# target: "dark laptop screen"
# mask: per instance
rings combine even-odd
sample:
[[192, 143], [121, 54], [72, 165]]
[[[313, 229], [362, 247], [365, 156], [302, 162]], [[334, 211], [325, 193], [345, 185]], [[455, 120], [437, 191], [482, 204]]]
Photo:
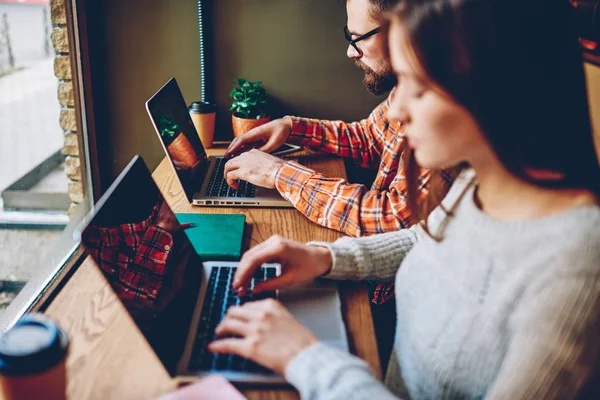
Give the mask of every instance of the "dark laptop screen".
[[108, 190], [88, 217], [81, 233], [81, 241], [86, 250], [94, 259], [103, 274], [168, 371], [174, 375], [177, 362], [182, 354], [201, 280], [202, 264], [182, 228], [154, 182], [148, 169], [141, 157], [135, 157]]
[[171, 78], [147, 103], [147, 107], [155, 128], [158, 132], [163, 147], [176, 171], [189, 202], [192, 202], [193, 194], [199, 191], [206, 171], [206, 154], [199, 137], [190, 117], [185, 101], [175, 78]]

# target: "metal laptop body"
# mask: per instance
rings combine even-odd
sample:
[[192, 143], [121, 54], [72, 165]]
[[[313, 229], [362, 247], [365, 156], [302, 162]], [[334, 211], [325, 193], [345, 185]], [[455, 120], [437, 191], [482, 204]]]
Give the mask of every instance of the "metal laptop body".
[[[294, 316], [298, 320], [312, 331], [322, 342], [345, 351], [349, 351], [345, 327], [341, 314], [341, 303], [337, 286], [333, 281], [318, 281], [311, 284], [291, 289], [278, 290], [277, 297]], [[195, 350], [194, 345], [202, 316], [200, 311], [206, 299], [206, 293], [208, 278], [213, 268], [220, 267], [236, 267], [238, 262], [204, 262], [204, 277], [197, 300], [196, 311], [193, 317], [184, 352], [177, 367], [177, 377], [179, 382], [189, 382], [195, 380], [200, 376], [204, 376], [217, 372], [233, 382], [242, 384], [277, 385], [283, 385], [287, 383], [284, 378], [274, 373], [263, 374], [234, 371], [194, 371], [190, 366], [190, 360]], [[280, 269], [279, 264], [265, 264], [266, 268], [272, 266], [276, 268], [279, 275]], [[202, 346], [201, 342], [196, 342], [196, 346]]]
[[[250, 198], [239, 191], [233, 191], [233, 195], [219, 191], [211, 190], [211, 177], [217, 163], [222, 157], [207, 156], [199, 137], [190, 117], [185, 101], [175, 78], [171, 78], [165, 85], [146, 102], [146, 108], [163, 148], [179, 180], [190, 203], [197, 206], [261, 207], [293, 207], [293, 205], [283, 198], [277, 190], [256, 187]], [[221, 179], [221, 175], [216, 178]]]
[[[114, 182], [76, 231], [83, 245], [91, 256], [171, 376], [181, 381], [192, 381], [209, 374], [218, 373], [240, 385], [286, 385], [282, 377], [238, 357], [207, 354], [215, 359], [197, 358], [198, 353], [214, 338], [214, 323], [218, 323], [232, 300], [232, 304], [239, 304], [243, 299], [233, 298], [229, 290], [237, 262], [225, 262], [217, 261], [201, 263], [190, 242], [159, 190], [143, 160], [136, 156]], [[322, 341], [348, 351], [348, 346], [338, 290], [335, 282], [318, 282], [310, 285], [273, 293], [286, 307]], [[264, 264], [261, 270], [265, 270], [262, 280], [279, 274], [279, 264]], [[229, 277], [222, 280], [219, 274], [219, 286], [212, 278], [225, 270], [229, 270]], [[234, 368], [234, 361], [241, 361], [250, 367], [244, 369]], [[222, 296], [215, 295], [217, 286], [228, 291]], [[218, 318], [207, 327], [208, 316]], [[208, 336], [199, 338], [200, 332], [210, 332]]]

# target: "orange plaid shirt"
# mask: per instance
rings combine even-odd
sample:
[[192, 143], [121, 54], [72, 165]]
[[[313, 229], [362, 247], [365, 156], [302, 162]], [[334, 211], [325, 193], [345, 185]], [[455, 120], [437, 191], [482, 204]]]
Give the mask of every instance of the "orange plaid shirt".
[[[287, 141], [320, 151], [354, 159], [360, 166], [373, 168], [378, 166], [378, 174], [370, 190], [366, 186], [359, 184], [350, 184], [343, 179], [326, 177], [297, 163], [288, 161], [279, 170], [276, 176], [276, 187], [280, 193], [313, 222], [355, 237], [394, 231], [411, 226], [410, 212], [406, 204], [405, 195], [406, 187], [401, 156], [407, 145], [403, 133], [402, 123], [388, 121], [387, 111], [395, 93], [395, 87], [386, 100], [376, 107], [368, 118], [354, 123], [347, 123], [340, 121], [329, 121], [292, 117], [292, 131]], [[425, 194], [429, 171], [425, 170], [421, 176], [420, 190]]]

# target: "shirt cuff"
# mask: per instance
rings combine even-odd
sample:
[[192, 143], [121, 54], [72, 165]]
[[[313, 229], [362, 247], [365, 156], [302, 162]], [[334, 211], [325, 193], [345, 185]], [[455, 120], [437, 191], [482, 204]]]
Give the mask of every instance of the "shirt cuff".
[[332, 258], [332, 266], [328, 273], [320, 277], [323, 278], [335, 280], [340, 280], [351, 279], [356, 272], [355, 269], [356, 261], [363, 257], [357, 252], [353, 251], [354, 247], [345, 245], [344, 241], [355, 239], [350, 237], [343, 237], [332, 243], [328, 242], [311, 241], [306, 245], [324, 247], [330, 251]]
[[363, 361], [343, 351], [319, 342], [308, 347], [297, 354], [289, 361], [284, 371], [285, 379], [300, 391], [302, 398], [315, 398], [310, 394], [317, 394], [324, 398], [328, 397], [324, 394], [330, 386], [330, 381], [337, 376], [336, 371], [356, 362], [366, 365]]
[[293, 161], [286, 161], [278, 170], [275, 177], [275, 186], [281, 195], [296, 207], [300, 199], [300, 195], [306, 183], [315, 172]]

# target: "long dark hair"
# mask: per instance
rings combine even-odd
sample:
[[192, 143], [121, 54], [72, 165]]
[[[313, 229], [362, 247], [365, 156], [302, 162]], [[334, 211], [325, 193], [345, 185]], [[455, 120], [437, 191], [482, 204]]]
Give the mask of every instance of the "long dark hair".
[[[577, 38], [570, 19], [572, 11], [567, 0], [403, 0], [387, 18], [400, 22], [420, 65], [428, 77], [473, 114], [488, 141], [507, 170], [517, 177], [542, 187], [588, 189], [600, 197], [600, 170], [595, 152], [588, 108], [582, 57]], [[407, 153], [405, 165], [408, 182], [408, 203], [414, 215], [425, 217], [419, 206], [416, 178], [419, 169], [412, 154]], [[540, 170], [543, 174], [532, 174]]]

